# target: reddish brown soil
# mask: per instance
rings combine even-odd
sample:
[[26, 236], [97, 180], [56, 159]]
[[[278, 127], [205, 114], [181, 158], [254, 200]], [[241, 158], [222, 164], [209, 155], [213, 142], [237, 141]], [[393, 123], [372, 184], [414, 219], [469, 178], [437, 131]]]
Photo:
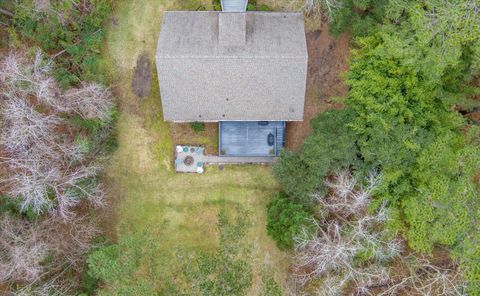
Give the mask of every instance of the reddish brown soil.
[[329, 101], [331, 97], [345, 96], [347, 93], [347, 88], [340, 77], [341, 73], [348, 71], [347, 61], [349, 52], [349, 36], [346, 34], [341, 35], [337, 40], [328, 33], [328, 22], [324, 22], [319, 30], [307, 33], [307, 45], [309, 57], [306, 96], [304, 111], [304, 121], [300, 122], [291, 122], [287, 123], [286, 138], [286, 147], [294, 150], [298, 150], [306, 137], [311, 133], [310, 121], [318, 114], [332, 108], [340, 108], [341, 104]]

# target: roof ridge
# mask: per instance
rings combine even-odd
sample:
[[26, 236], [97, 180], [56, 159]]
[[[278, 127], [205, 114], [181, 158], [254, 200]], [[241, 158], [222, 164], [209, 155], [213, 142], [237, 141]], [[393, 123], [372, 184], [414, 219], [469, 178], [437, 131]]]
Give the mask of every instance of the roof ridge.
[[303, 12], [293, 11], [256, 11], [236, 12], [230, 12], [218, 11], [208, 10], [204, 11], [198, 10], [199, 11], [193, 10], [166, 10], [168, 11], [164, 11], [164, 13], [197, 13], [201, 14], [206, 13], [213, 13], [217, 14], [224, 13], [229, 13], [250, 14], [272, 14], [270, 15], [277, 14], [297, 14], [301, 15], [302, 13]]
[[259, 58], [266, 59], [279, 59], [277, 58], [286, 59], [307, 59], [308, 57], [309, 56], [301, 55], [294, 55], [290, 56], [286, 55], [278, 55], [266, 56], [262, 55], [246, 56], [240, 56], [214, 55], [210, 56], [194, 55], [162, 55], [158, 54], [156, 55], [158, 58], [173, 59], [181, 58], [190, 59], [210, 58], [219, 59], [255, 59]]

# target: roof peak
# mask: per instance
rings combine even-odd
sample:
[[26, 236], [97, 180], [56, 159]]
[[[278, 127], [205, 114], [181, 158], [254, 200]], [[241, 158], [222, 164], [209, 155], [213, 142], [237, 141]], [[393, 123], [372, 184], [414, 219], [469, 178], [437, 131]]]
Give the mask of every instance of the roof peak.
[[258, 12], [233, 13], [214, 11], [209, 12], [203, 11], [170, 11], [165, 12], [158, 45], [157, 56], [165, 58], [201, 58], [234, 59], [243, 60], [257, 58], [261, 59], [288, 58], [306, 58], [307, 54], [305, 36], [303, 24], [303, 14], [297, 13]]

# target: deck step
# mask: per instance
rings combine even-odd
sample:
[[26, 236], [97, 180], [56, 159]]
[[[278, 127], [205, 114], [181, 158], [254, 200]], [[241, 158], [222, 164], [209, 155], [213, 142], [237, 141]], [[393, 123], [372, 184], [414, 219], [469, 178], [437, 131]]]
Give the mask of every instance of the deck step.
[[265, 156], [263, 157], [259, 156], [260, 157], [243, 156], [238, 157], [232, 156], [222, 156], [206, 155], [205, 158], [205, 163], [208, 164], [256, 164], [254, 163], [261, 164], [265, 164], [272, 163], [276, 161], [277, 157], [273, 157]]

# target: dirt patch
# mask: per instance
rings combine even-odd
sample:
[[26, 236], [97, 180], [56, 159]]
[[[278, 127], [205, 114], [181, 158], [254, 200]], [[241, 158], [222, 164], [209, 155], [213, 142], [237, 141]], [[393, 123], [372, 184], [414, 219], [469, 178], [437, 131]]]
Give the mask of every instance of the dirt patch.
[[46, 11], [50, 9], [51, 7], [51, 5], [50, 0], [36, 0], [34, 1], [35, 9], [38, 11]]
[[288, 122], [286, 132], [286, 147], [289, 149], [298, 150], [306, 137], [311, 133], [310, 121], [318, 114], [332, 108], [340, 108], [341, 104], [332, 102], [331, 97], [346, 96], [348, 89], [339, 76], [348, 70], [349, 38], [348, 34], [343, 34], [337, 39], [333, 38], [329, 33], [328, 23], [323, 21], [320, 30], [306, 33], [308, 54], [309, 54], [306, 97], [304, 111], [304, 121], [300, 122]]
[[135, 94], [141, 98], [150, 96], [150, 92], [152, 83], [152, 74], [150, 66], [150, 60], [147, 53], [142, 53], [136, 61], [136, 65], [134, 69], [134, 75], [132, 81], [132, 89]]
[[112, 16], [110, 19], [112, 26], [114, 27], [118, 26], [119, 22], [117, 17]]
[[193, 145], [197, 145], [205, 147], [205, 153], [208, 154], [214, 155], [218, 154], [218, 123], [205, 123], [205, 130], [201, 132], [196, 132], [191, 128], [189, 123], [173, 123], [170, 125], [173, 142], [174, 144]]

